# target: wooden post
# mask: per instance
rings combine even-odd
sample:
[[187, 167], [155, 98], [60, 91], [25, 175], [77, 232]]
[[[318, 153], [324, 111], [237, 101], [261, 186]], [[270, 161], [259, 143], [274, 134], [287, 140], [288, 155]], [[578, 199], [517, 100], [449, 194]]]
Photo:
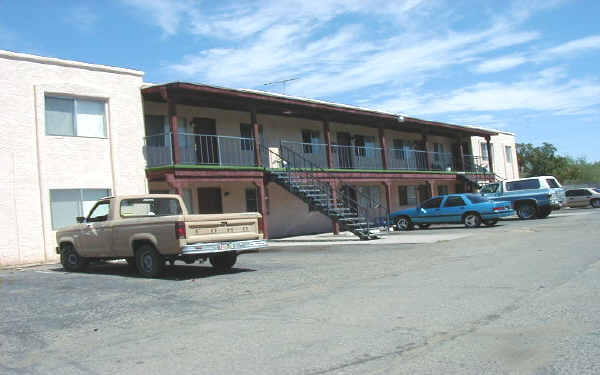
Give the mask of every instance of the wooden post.
[[[337, 190], [338, 186], [337, 181], [331, 179], [330, 184], [332, 191], [332, 196], [333, 204], [334, 208], [337, 207]], [[333, 234], [337, 236], [340, 232], [340, 226], [338, 222], [337, 221], [333, 221]]]
[[459, 145], [458, 149], [459, 153], [459, 167], [461, 171], [465, 171], [466, 168], [465, 167], [466, 163], [465, 162], [463, 145], [462, 138], [459, 138], [458, 141], [458, 145]]
[[167, 184], [168, 184], [170, 188], [175, 190], [177, 194], [181, 196], [183, 199], [183, 186], [180, 181], [177, 181], [176, 177], [172, 174], [167, 174], [166, 177]]
[[263, 164], [260, 139], [260, 127], [257, 121], [256, 109], [254, 106], [251, 110], [251, 121], [253, 129], [254, 145], [256, 164], [257, 167], [262, 167]]
[[389, 170], [387, 146], [384, 129], [385, 128], [381, 127], [379, 129], [378, 127], [378, 132], [380, 144], [382, 148], [381, 153], [382, 151], [382, 157], [383, 169], [387, 170], [388, 168]]
[[329, 169], [333, 169], [334, 167], [333, 151], [331, 141], [330, 125], [328, 120], [323, 120], [323, 130], [324, 138], [326, 145], [327, 161], [327, 165]]
[[266, 183], [264, 179], [254, 183], [258, 191], [258, 195], [260, 200], [259, 203], [259, 212], [261, 213], [262, 217], [259, 224], [261, 227], [263, 233], [264, 239], [269, 239], [268, 216], [268, 193]]
[[423, 144], [423, 148], [425, 152], [425, 154], [427, 165], [427, 170], [432, 170], [432, 161], [431, 156], [428, 149], [428, 138], [426, 134], [424, 133], [422, 134], [423, 140], [422, 139]]
[[168, 113], [171, 136], [172, 158], [174, 166], [180, 163], [180, 152], [179, 143], [178, 124], [178, 120], [176, 110], [176, 102], [173, 97], [169, 97], [167, 102], [168, 104]]
[[386, 220], [388, 220], [390, 216], [391, 212], [391, 182], [386, 180], [383, 183], [385, 189], [386, 205], [387, 205], [386, 212]]
[[493, 161], [493, 154], [492, 147], [490, 141], [490, 137], [489, 135], [485, 137], [486, 141], [486, 145], [488, 154], [488, 161], [489, 169], [491, 174], [494, 174]]

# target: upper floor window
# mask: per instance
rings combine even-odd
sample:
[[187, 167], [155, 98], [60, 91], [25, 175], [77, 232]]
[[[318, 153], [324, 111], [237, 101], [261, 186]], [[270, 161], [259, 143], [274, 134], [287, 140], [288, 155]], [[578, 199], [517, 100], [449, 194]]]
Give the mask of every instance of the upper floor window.
[[304, 153], [312, 153], [317, 151], [313, 149], [313, 145], [321, 144], [320, 143], [320, 135], [318, 131], [310, 130], [302, 130], [302, 134], [303, 150]]
[[480, 146], [482, 159], [484, 160], [488, 160], [488, 153], [487, 144], [485, 143], [481, 143]]
[[68, 136], [95, 137], [106, 138], [105, 101], [73, 98], [55, 97], [45, 96], [45, 111], [46, 135]]
[[512, 151], [512, 147], [510, 146], [505, 146], [506, 159], [507, 163], [512, 163], [513, 158]]

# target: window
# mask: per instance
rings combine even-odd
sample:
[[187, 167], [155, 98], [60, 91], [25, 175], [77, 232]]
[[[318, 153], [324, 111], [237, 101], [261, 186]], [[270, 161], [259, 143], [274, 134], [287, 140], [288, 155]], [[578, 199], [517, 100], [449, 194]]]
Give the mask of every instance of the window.
[[417, 197], [418, 187], [416, 186], [408, 186], [407, 189], [407, 200], [408, 205], [416, 205], [418, 202]]
[[509, 182], [506, 183], [506, 190], [509, 191], [521, 190], [532, 189], [539, 189], [540, 187], [540, 183], [538, 179], [536, 178], [537, 179], [532, 179], [520, 180]]
[[590, 196], [593, 194], [587, 189], [582, 189], [582, 195], [585, 196]]
[[488, 202], [490, 200], [482, 196], [474, 194], [468, 194], [470, 195], [466, 195], [466, 196], [473, 204], [480, 203]]
[[69, 136], [94, 137], [106, 138], [105, 110], [105, 102], [97, 100], [88, 100], [73, 98], [52, 97], [48, 96], [45, 99], [45, 109], [46, 135]]
[[357, 188], [360, 193], [358, 197], [358, 202], [362, 207], [373, 208], [377, 208], [377, 206], [381, 201], [381, 191], [379, 186], [361, 186]]
[[546, 183], [547, 182], [549, 187], [552, 188], [559, 188], [561, 187], [556, 180], [552, 178], [553, 179], [546, 179]]
[[[481, 150], [481, 155], [483, 160], [488, 160], [490, 156], [489, 154], [488, 156], [487, 142], [486, 144], [485, 142], [480, 144]], [[490, 143], [490, 148], [493, 155], [493, 144]]]
[[53, 230], [70, 225], [76, 224], [76, 217], [87, 216], [91, 209], [96, 203], [99, 200], [110, 195], [110, 189], [50, 189], [50, 196], [51, 222]]
[[440, 185], [436, 188], [438, 188], [438, 195], [447, 195], [449, 191], [449, 189], [448, 185]]
[[507, 163], [512, 163], [513, 158], [512, 157], [512, 147], [510, 146], [505, 146], [505, 150], [506, 158]]
[[575, 190], [568, 190], [565, 192], [565, 196], [570, 197], [577, 195], [575, 194]]
[[463, 197], [457, 196], [451, 196], [447, 198], [447, 199], [444, 206], [447, 207], [454, 207], [465, 206], [466, 204], [462, 198]]
[[302, 134], [303, 150], [304, 153], [312, 153], [317, 151], [314, 149], [313, 145], [317, 145], [320, 144], [320, 136], [318, 131], [310, 130], [302, 130]]
[[246, 212], [258, 212], [258, 198], [257, 189], [255, 188], [249, 188], [245, 190], [246, 206]]
[[485, 186], [481, 188], [481, 193], [494, 193], [498, 191], [499, 185], [498, 183], [493, 183], [491, 184], [485, 185]]
[[402, 140], [398, 139], [394, 139], [393, 142], [393, 146], [394, 152], [393, 154], [395, 159], [405, 160], [406, 158], [405, 147], [405, 142]]
[[438, 197], [425, 201], [422, 207], [425, 208], [429, 209], [432, 208], [439, 208], [443, 199], [444, 198]]
[[253, 132], [253, 128], [251, 124], [243, 123], [241, 124], [240, 125], [240, 134], [241, 138], [246, 138], [241, 140], [241, 150], [244, 151], [248, 151], [253, 150], [253, 138], [254, 140]]
[[355, 138], [354, 142], [355, 148], [355, 155], [358, 156], [366, 156], [365, 141], [365, 136], [359, 135], [355, 135], [354, 138]]
[[182, 211], [178, 200], [174, 198], [136, 198], [134, 199], [125, 199], [121, 201], [120, 208], [120, 213], [121, 217], [145, 217], [181, 215]]
[[98, 202], [96, 206], [92, 209], [89, 215], [86, 220], [88, 222], [100, 222], [105, 221], [108, 219], [110, 203], [109, 201], [101, 201], [103, 202]]
[[407, 205], [408, 205], [408, 187], [406, 186], [399, 186], [398, 189], [398, 194], [399, 198], [398, 201], [400, 206]]

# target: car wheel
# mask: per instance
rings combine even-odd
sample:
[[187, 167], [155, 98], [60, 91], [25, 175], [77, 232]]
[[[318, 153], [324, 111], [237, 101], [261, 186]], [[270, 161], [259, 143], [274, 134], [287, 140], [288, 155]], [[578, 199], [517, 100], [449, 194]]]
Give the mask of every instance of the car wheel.
[[126, 263], [127, 261], [128, 266], [131, 270], [135, 270], [137, 269], [137, 265], [136, 258], [134, 257], [132, 258], [126, 258]]
[[463, 221], [464, 221], [464, 225], [469, 228], [475, 228], [480, 226], [481, 224], [481, 220], [480, 216], [476, 213], [470, 213], [466, 214]]
[[401, 216], [397, 218], [396, 219], [395, 225], [397, 230], [402, 231], [412, 230], [414, 227], [414, 225], [409, 217], [405, 216]]
[[430, 224], [418, 224], [418, 227], [421, 229], [426, 229], [430, 227]]
[[219, 270], [225, 271], [231, 269], [236, 262], [237, 258], [237, 253], [225, 253], [210, 257], [210, 262], [213, 267]]
[[600, 199], [593, 199], [591, 202], [592, 207], [596, 208], [600, 208]]
[[517, 213], [520, 219], [525, 220], [529, 220], [535, 218], [536, 214], [536, 209], [535, 205], [528, 203], [527, 203], [520, 205], [517, 209]]
[[496, 225], [498, 221], [497, 219], [492, 219], [494, 220], [484, 220], [483, 223], [487, 226], [492, 226]]
[[60, 246], [62, 248], [60, 259], [62, 265], [64, 269], [70, 272], [76, 272], [84, 270], [88, 266], [89, 260], [80, 256], [75, 249], [71, 244], [64, 244]]
[[548, 217], [552, 211], [552, 208], [548, 207], [543, 209], [538, 210], [537, 215], [538, 218], [542, 219]]
[[146, 244], [139, 247], [136, 252], [136, 262], [137, 268], [139, 272], [142, 276], [149, 277], [155, 277], [159, 276], [162, 272], [164, 268], [164, 260], [160, 254], [156, 250], [153, 245]]

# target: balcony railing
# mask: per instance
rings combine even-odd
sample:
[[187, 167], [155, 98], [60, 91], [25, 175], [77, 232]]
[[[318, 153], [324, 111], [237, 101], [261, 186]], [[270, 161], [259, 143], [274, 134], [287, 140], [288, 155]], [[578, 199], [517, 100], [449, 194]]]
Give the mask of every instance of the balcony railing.
[[[187, 133], [178, 133], [179, 151], [179, 164], [196, 165], [235, 166], [257, 166], [254, 139], [248, 138]], [[481, 158], [473, 155], [465, 155], [463, 161], [455, 153], [439, 152], [433, 152], [411, 149], [398, 149], [392, 148], [387, 150], [388, 169], [392, 170], [451, 171], [460, 171], [478, 173], [490, 173], [483, 165]], [[334, 169], [368, 170], [383, 170], [382, 148], [338, 145], [332, 145], [332, 163]], [[145, 137], [144, 151], [148, 167], [174, 165], [171, 133], [164, 133]], [[320, 168], [328, 169], [327, 144], [294, 142], [282, 140], [280, 146], [299, 154], [304, 158]], [[270, 153], [263, 153], [263, 166], [270, 168], [281, 167], [276, 160], [269, 159]], [[279, 150], [277, 146], [267, 147], [275, 152]]]

